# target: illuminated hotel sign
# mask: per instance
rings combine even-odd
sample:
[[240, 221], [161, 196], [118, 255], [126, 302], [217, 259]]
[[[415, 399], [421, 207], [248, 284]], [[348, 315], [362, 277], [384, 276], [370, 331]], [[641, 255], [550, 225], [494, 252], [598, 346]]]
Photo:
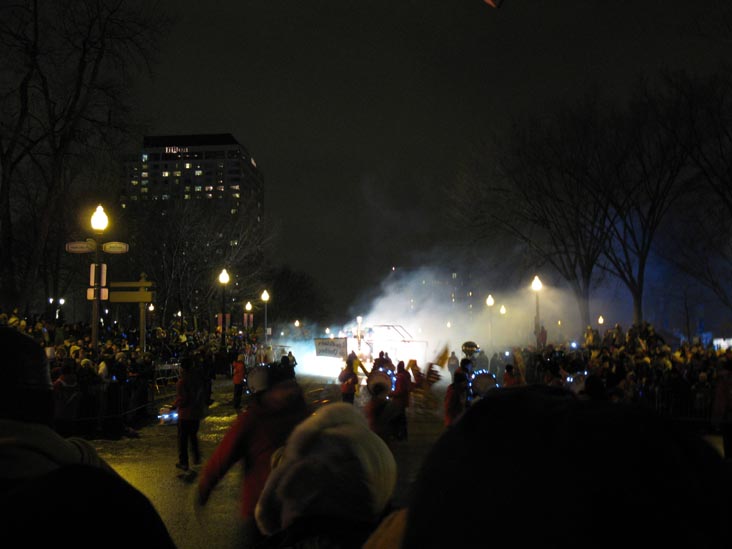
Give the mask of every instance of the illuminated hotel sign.
[[189, 152], [188, 147], [187, 147], [168, 146], [170, 147], [165, 147], [165, 153], [168, 154], [187, 153]]

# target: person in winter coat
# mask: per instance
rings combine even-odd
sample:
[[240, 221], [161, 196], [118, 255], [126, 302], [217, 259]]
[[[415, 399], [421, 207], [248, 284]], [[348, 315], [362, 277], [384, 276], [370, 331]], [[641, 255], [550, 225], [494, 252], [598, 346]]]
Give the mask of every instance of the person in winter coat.
[[333, 403], [323, 407], [296, 427], [288, 439], [280, 459], [276, 464], [263, 490], [255, 511], [257, 523], [267, 538], [260, 547], [270, 549], [301, 547], [339, 549], [359, 548], [375, 528], [390, 506], [397, 479], [397, 463], [387, 444], [370, 429], [362, 413], [348, 403]]
[[364, 412], [367, 418], [371, 430], [383, 439], [387, 444], [391, 444], [395, 436], [396, 431], [395, 426], [396, 419], [395, 408], [392, 402], [388, 399], [389, 389], [385, 383], [376, 383], [368, 389], [371, 394], [371, 398], [364, 407]]
[[294, 369], [276, 364], [269, 364], [267, 374], [267, 386], [256, 393], [248, 407], [239, 415], [200, 472], [197, 490], [197, 505], [204, 505], [218, 483], [236, 463], [241, 463], [243, 470], [240, 507], [242, 547], [253, 547], [262, 537], [254, 518], [255, 506], [271, 470], [272, 457], [278, 449], [282, 447], [295, 426], [309, 416], [311, 411], [304, 398], [303, 391], [294, 378]]
[[176, 384], [176, 400], [172, 408], [178, 412], [177, 433], [178, 461], [176, 467], [184, 471], [189, 471], [189, 447], [193, 458], [193, 464], [198, 466], [201, 462], [201, 455], [199, 446], [198, 433], [201, 421], [205, 416], [207, 393], [203, 372], [190, 357], [186, 357], [181, 360], [180, 370], [181, 375]]
[[407, 411], [413, 384], [410, 373], [406, 369], [403, 361], [399, 361], [397, 365], [396, 381], [394, 389], [390, 395], [398, 414], [397, 420], [396, 435], [397, 440], [407, 440], [408, 435], [407, 422]]
[[[175, 545], [163, 521], [149, 500], [120, 476], [100, 457], [92, 444], [82, 438], [61, 436], [52, 428], [54, 407], [49, 368], [43, 348], [31, 338], [12, 328], [0, 326], [0, 369], [3, 373], [3, 382], [0, 386], [0, 513], [3, 521], [3, 536], [21, 541], [29, 547], [48, 547], [64, 543], [78, 547], [98, 547], [105, 544], [102, 540], [110, 540], [109, 517], [125, 516], [125, 526], [115, 530], [113, 544], [117, 547], [136, 547], [145, 546], [175, 549]], [[39, 514], [39, 505], [46, 509], [71, 509], [84, 519], [84, 527], [69, 530], [69, 514], [65, 512], [51, 512]]]
[[340, 383], [341, 394], [343, 402], [354, 403], [356, 392], [360, 381], [357, 373], [355, 361], [348, 360], [345, 366], [340, 373], [338, 379]]
[[451, 427], [464, 413], [467, 408], [467, 399], [468, 383], [467, 376], [462, 372], [455, 372], [452, 383], [448, 386], [445, 394], [444, 403], [444, 423], [445, 427]]
[[244, 383], [246, 373], [245, 362], [245, 355], [240, 353], [232, 364], [232, 380], [234, 388], [233, 389], [233, 407], [238, 411], [241, 407]]

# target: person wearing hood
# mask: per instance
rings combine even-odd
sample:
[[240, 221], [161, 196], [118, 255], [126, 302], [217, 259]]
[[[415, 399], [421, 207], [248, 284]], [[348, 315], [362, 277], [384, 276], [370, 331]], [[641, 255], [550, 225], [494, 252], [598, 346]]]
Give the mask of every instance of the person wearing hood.
[[[98, 454], [93, 446], [84, 439], [74, 437], [64, 438], [54, 430], [54, 402], [49, 368], [43, 348], [31, 338], [12, 328], [0, 327], [0, 371], [3, 375], [3, 382], [0, 386], [0, 508], [6, 539], [20, 539], [29, 546], [44, 546], [66, 542], [78, 547], [98, 547], [109, 535], [109, 517], [124, 515], [127, 521], [125, 527], [114, 532], [116, 546], [135, 546], [144, 545], [166, 548], [175, 546], [165, 525], [151, 502], [140, 492], [121, 477]], [[84, 529], [68, 530], [68, 515], [61, 512], [39, 513], [39, 503], [45, 509], [73, 509], [86, 519]], [[69, 539], [62, 539], [65, 531], [69, 531]]]
[[249, 405], [237, 418], [201, 470], [194, 502], [198, 506], [205, 505], [215, 487], [234, 465], [241, 463], [243, 471], [240, 505], [241, 531], [239, 538], [243, 547], [251, 547], [261, 540], [262, 536], [254, 517], [255, 508], [261, 492], [270, 473], [272, 457], [278, 449], [282, 447], [295, 426], [309, 416], [311, 411], [305, 400], [302, 389], [296, 381], [293, 367], [274, 362], [266, 368], [266, 384], [257, 391], [253, 382], [250, 387], [256, 390]]
[[327, 404], [297, 426], [289, 437], [282, 453], [267, 481], [256, 507], [257, 525], [268, 538], [258, 547], [276, 549], [295, 547], [327, 547], [333, 549], [360, 548], [390, 509], [397, 478], [397, 465], [394, 457], [385, 441], [371, 430], [363, 413], [347, 402]]

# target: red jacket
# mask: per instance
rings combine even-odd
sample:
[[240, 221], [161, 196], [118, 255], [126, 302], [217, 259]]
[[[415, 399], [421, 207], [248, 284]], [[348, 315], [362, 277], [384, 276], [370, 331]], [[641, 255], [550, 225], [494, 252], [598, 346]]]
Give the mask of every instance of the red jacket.
[[358, 375], [354, 371], [352, 366], [346, 366], [339, 375], [338, 379], [341, 384], [341, 393], [346, 394], [355, 393], [359, 380]]
[[232, 380], [234, 385], [239, 385], [244, 381], [245, 371], [245, 366], [244, 362], [238, 361], [238, 360], [233, 362], [233, 371]]
[[405, 370], [397, 371], [394, 391], [391, 394], [392, 401], [403, 408], [407, 408], [409, 404], [410, 393], [412, 389], [412, 382], [410, 374]]
[[306, 403], [300, 386], [293, 379], [280, 383], [262, 393], [259, 398], [254, 400], [232, 425], [200, 473], [198, 487], [201, 498], [205, 502], [218, 482], [236, 462], [242, 462], [244, 477], [241, 492], [241, 506], [240, 510], [242, 518], [250, 518], [254, 516], [255, 506], [271, 470], [271, 459], [274, 452], [285, 444], [287, 438], [295, 426], [310, 415], [310, 411]]
[[191, 370], [189, 371], [183, 371], [181, 376], [176, 383], [176, 399], [174, 406], [177, 410], [179, 419], [190, 420], [200, 420], [205, 416], [206, 406], [205, 401], [207, 397], [201, 373]]

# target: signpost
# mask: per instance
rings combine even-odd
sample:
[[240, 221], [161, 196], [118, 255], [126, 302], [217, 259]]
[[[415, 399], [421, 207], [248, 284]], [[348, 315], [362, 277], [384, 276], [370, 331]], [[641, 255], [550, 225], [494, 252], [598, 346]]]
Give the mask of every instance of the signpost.
[[[84, 241], [66, 242], [65, 249], [68, 253], [87, 253], [94, 252], [94, 258], [90, 272], [90, 287], [87, 291], [87, 299], [92, 301], [92, 340], [93, 356], [98, 358], [98, 338], [100, 301], [109, 299], [109, 291], [106, 287], [106, 264], [101, 263], [101, 252], [112, 254], [120, 254], [128, 252], [129, 244], [121, 242], [113, 242], [101, 243], [95, 238], [88, 238]], [[91, 218], [91, 226], [97, 236], [101, 238], [109, 220], [100, 204]]]
[[141, 273], [140, 280], [128, 282], [110, 282], [109, 286], [112, 290], [109, 295], [110, 302], [115, 303], [139, 303], [140, 344], [143, 353], [146, 349], [146, 304], [153, 302], [153, 296], [154, 282], [147, 280], [145, 273]]

